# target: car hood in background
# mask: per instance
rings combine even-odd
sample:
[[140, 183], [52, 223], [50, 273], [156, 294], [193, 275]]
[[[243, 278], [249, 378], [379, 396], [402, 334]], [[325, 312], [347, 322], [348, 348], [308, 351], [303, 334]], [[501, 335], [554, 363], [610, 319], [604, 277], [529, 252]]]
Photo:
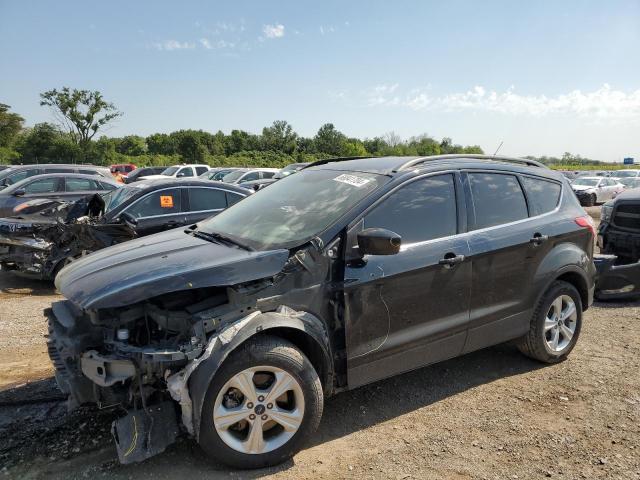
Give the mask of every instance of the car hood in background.
[[182, 228], [168, 231], [105, 248], [74, 262], [62, 269], [56, 278], [56, 287], [67, 298], [82, 308], [109, 308], [125, 306], [171, 292], [206, 287], [227, 286], [272, 276], [281, 271], [289, 257], [289, 251], [284, 249], [268, 251], [249, 251], [204, 240], [187, 233]]

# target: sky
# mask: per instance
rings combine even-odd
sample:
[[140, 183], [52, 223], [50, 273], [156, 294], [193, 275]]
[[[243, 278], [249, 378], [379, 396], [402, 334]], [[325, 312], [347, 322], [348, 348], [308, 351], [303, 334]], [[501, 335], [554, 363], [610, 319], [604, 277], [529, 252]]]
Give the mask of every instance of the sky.
[[327, 121], [349, 136], [369, 138], [392, 131], [404, 138], [426, 133], [436, 138], [449, 137], [459, 144], [477, 144], [492, 154], [502, 141], [501, 155], [561, 155], [566, 152], [612, 162], [630, 156], [640, 160], [640, 0], [630, 1], [422, 1], [231, 1], [20, 1], [0, 0], [0, 100], [25, 118], [27, 125], [54, 120], [50, 111], [38, 104], [40, 92], [64, 86], [100, 91], [125, 114], [105, 133], [111, 136], [140, 135], [190, 128], [211, 131], [241, 129], [256, 133], [275, 120], [287, 120], [300, 135], [311, 136]]

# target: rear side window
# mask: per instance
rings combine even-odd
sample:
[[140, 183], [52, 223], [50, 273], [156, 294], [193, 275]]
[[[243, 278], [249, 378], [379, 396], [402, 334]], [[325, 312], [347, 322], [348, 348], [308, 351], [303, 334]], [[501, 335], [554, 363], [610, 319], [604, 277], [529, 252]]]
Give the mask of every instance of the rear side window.
[[91, 180], [82, 178], [66, 178], [66, 191], [71, 192], [86, 191], [97, 190], [95, 183]]
[[81, 169], [78, 172], [78, 173], [83, 174], [93, 175], [97, 175], [99, 173], [95, 170], [91, 170]]
[[383, 228], [393, 231], [401, 236], [403, 244], [409, 244], [457, 234], [457, 215], [455, 189], [453, 175], [447, 174], [427, 178], [414, 181], [402, 187], [391, 194], [365, 216], [364, 223], [364, 228]]
[[260, 175], [260, 172], [250, 172], [243, 176], [239, 183], [243, 183], [245, 182], [258, 180]]
[[52, 167], [50, 168], [45, 168], [44, 171], [45, 174], [56, 173], [73, 173], [73, 169], [65, 168], [60, 168]]
[[561, 188], [560, 184], [550, 181], [538, 178], [526, 177], [522, 177], [523, 183], [529, 202], [532, 215], [539, 215], [554, 210], [559, 202]]
[[475, 229], [490, 227], [523, 219], [528, 217], [527, 207], [524, 194], [516, 177], [512, 175], [495, 173], [476, 172], [468, 174], [473, 199], [476, 221]]
[[191, 188], [189, 191], [190, 211], [197, 211], [216, 210], [223, 209], [227, 207], [225, 192], [217, 189], [207, 188]]
[[262, 178], [267, 179], [268, 179], [272, 178], [275, 174], [277, 172], [264, 171], [266, 172], [262, 172]]
[[199, 176], [208, 171], [209, 170], [208, 167], [202, 166], [198, 166], [194, 168], [196, 169], [196, 175]]
[[179, 189], [167, 189], [152, 193], [139, 200], [126, 210], [127, 213], [137, 218], [179, 213], [181, 210], [181, 193]]

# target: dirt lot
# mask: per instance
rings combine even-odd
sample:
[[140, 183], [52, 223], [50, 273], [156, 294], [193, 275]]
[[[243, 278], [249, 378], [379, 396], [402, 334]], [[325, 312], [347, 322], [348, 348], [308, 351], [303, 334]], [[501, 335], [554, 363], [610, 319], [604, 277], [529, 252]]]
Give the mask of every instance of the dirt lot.
[[306, 449], [288, 463], [277, 468], [253, 472], [230, 472], [206, 459], [194, 442], [184, 438], [162, 455], [138, 465], [119, 466], [109, 432], [110, 422], [118, 412], [100, 412], [84, 409], [68, 415], [55, 385], [45, 348], [45, 324], [41, 311], [59, 296], [48, 284], [25, 281], [0, 271], [0, 473], [10, 478], [185, 478], [191, 476], [214, 478], [238, 477], [309, 478], [484, 478], [488, 479], [569, 478], [640, 479], [640, 302], [596, 304], [586, 313], [581, 337], [570, 359], [558, 365], [544, 366], [529, 360], [508, 345], [492, 348], [329, 398], [320, 429]]

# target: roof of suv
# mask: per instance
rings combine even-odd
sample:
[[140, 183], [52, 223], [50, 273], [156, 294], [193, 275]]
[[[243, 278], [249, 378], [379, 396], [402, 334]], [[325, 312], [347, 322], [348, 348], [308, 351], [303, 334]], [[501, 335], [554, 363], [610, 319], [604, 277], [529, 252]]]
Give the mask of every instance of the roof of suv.
[[[417, 157], [394, 156], [382, 157], [356, 157], [321, 160], [313, 163], [304, 168], [317, 167], [338, 170], [367, 172], [393, 176], [398, 173], [421, 169], [426, 169], [430, 167], [441, 167], [445, 164], [468, 167], [473, 166], [482, 167], [488, 164], [503, 165], [516, 165], [521, 168], [532, 167], [537, 172], [548, 175], [555, 172], [539, 162], [532, 160], [500, 156], [479, 155], [471, 154], [450, 154], [448, 155], [441, 155]], [[554, 177], [562, 175], [558, 172]]]

